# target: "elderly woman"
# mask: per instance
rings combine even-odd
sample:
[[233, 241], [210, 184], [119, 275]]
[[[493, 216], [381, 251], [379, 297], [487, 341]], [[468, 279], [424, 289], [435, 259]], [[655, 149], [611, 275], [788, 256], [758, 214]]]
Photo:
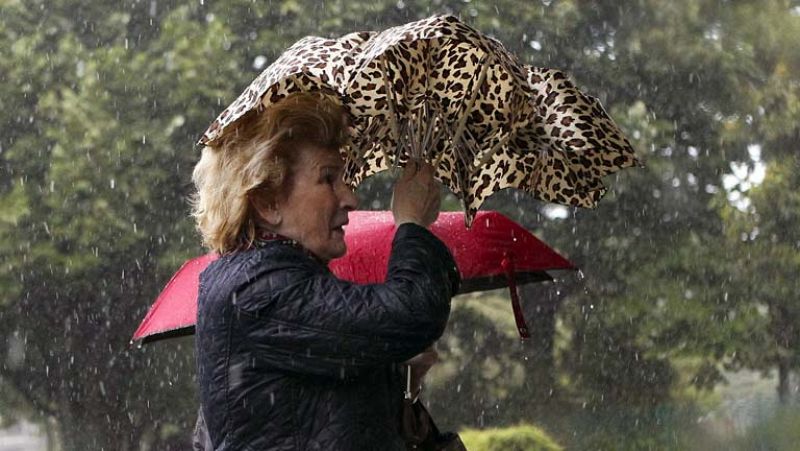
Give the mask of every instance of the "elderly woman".
[[295, 94], [256, 114], [247, 117], [214, 146], [205, 148], [193, 176], [197, 189], [193, 210], [206, 246], [223, 255], [201, 274], [196, 338], [201, 405], [213, 450], [406, 450], [399, 426], [406, 380], [402, 368], [411, 362], [417, 382], [436, 358], [429, 348], [441, 336], [449, 314], [451, 296], [457, 291], [458, 273], [448, 249], [426, 228], [438, 217], [439, 191], [430, 166], [410, 163], [395, 186], [392, 209], [397, 226], [385, 284], [358, 285], [335, 278], [326, 263], [345, 254], [344, 227], [358, 200], [342, 178], [343, 162], [338, 151], [345, 141], [346, 116], [340, 106], [320, 95]]

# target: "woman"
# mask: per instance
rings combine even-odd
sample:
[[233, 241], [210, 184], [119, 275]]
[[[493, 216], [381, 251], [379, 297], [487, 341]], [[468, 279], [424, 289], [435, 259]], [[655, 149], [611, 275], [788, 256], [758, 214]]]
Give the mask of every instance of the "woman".
[[449, 314], [450, 297], [457, 292], [458, 272], [447, 248], [426, 229], [438, 216], [439, 191], [430, 166], [410, 163], [395, 186], [392, 209], [398, 225], [385, 284], [357, 285], [335, 278], [325, 264], [346, 252], [343, 226], [347, 224], [347, 214], [357, 206], [357, 199], [342, 178], [343, 162], [337, 150], [345, 143], [346, 116], [341, 108], [323, 96], [297, 93], [258, 113], [246, 118], [215, 147], [207, 147], [193, 174], [197, 192], [193, 209], [205, 245], [223, 255], [201, 274], [196, 338], [201, 407], [214, 450], [406, 450], [399, 428], [405, 379], [401, 370], [405, 361], [414, 364], [415, 386], [435, 359], [435, 353], [425, 351], [441, 336]]

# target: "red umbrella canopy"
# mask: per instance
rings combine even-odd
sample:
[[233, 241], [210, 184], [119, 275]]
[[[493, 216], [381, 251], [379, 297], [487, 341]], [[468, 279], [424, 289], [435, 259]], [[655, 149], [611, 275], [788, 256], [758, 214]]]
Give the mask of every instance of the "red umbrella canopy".
[[[455, 258], [462, 280], [459, 294], [492, 289], [508, 286], [508, 270], [512, 271], [517, 284], [551, 279], [546, 270], [575, 269], [574, 265], [521, 226], [497, 211], [478, 212], [471, 229], [464, 228], [464, 212], [442, 212], [430, 230], [445, 243]], [[379, 283], [385, 280], [395, 227], [391, 211], [356, 211], [349, 214], [350, 223], [346, 228], [347, 255], [330, 263], [331, 270], [340, 278], [360, 283]]]
[[181, 267], [172, 277], [160, 294], [133, 335], [132, 340], [142, 343], [170, 337], [192, 334], [197, 314], [197, 304], [200, 273], [212, 262], [218, 258], [218, 254], [207, 254], [187, 261]]
[[[547, 280], [552, 280], [547, 270], [576, 269], [573, 264], [550, 248], [521, 226], [498, 212], [478, 212], [471, 229], [464, 228], [464, 212], [441, 213], [430, 230], [445, 243], [453, 255], [462, 278], [459, 294], [509, 286], [519, 333], [525, 338], [527, 333], [516, 293], [516, 284]], [[345, 256], [330, 263], [330, 268], [337, 277], [357, 283], [380, 283], [385, 280], [395, 227], [391, 212], [385, 211], [372, 212], [358, 211], [350, 213], [345, 235], [348, 251]], [[196, 319], [199, 275], [210, 263], [218, 258], [214, 253], [188, 260], [175, 274], [158, 297], [131, 339], [143, 343], [169, 337], [193, 334]]]

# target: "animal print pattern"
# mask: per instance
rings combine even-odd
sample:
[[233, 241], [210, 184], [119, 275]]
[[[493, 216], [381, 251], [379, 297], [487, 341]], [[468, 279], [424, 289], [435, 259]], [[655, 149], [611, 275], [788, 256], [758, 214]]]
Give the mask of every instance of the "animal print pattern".
[[303, 38], [288, 49], [256, 78], [233, 103], [226, 108], [210, 125], [198, 142], [203, 145], [211, 145], [227, 131], [231, 125], [247, 113], [255, 109], [265, 108], [294, 92], [301, 91], [319, 91], [328, 92], [338, 98], [345, 97], [344, 82], [351, 77], [350, 70], [354, 67], [355, 55], [359, 53], [361, 46], [376, 33], [366, 32], [354, 32], [338, 39], [328, 39], [311, 36]]
[[630, 144], [596, 99], [580, 92], [562, 71], [523, 65], [499, 43], [451, 16], [436, 16], [376, 33], [353, 33], [338, 39], [307, 37], [295, 44], [261, 74], [241, 96], [208, 128], [200, 143], [211, 144], [224, 133], [226, 128], [248, 111], [276, 102], [297, 90], [326, 92], [339, 99], [351, 115], [350, 142], [342, 151], [345, 161], [345, 180], [354, 187], [373, 174], [402, 165], [412, 158], [437, 163], [436, 178], [462, 199], [468, 226], [485, 199], [501, 189], [517, 188], [549, 203], [594, 208], [606, 190], [601, 177], [638, 163]]

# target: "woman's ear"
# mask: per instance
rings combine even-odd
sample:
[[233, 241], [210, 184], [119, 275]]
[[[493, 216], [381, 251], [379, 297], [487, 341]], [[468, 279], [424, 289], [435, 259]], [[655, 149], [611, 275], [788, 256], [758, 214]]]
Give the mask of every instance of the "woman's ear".
[[259, 222], [265, 223], [269, 229], [274, 230], [278, 228], [282, 221], [282, 216], [279, 208], [277, 204], [273, 202], [269, 202], [258, 196], [249, 196], [249, 200], [258, 217]]

